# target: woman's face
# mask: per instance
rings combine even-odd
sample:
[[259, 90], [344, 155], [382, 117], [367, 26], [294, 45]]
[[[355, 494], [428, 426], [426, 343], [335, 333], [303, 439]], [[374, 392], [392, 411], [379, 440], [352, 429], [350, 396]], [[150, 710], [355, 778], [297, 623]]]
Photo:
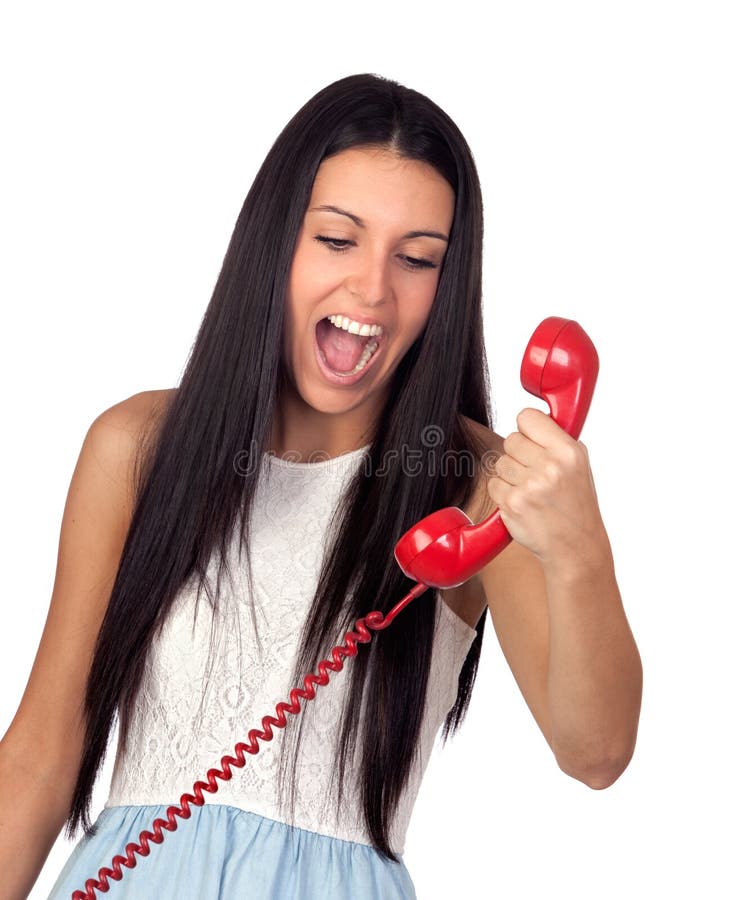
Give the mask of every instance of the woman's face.
[[[298, 235], [290, 276], [284, 335], [284, 359], [287, 376], [305, 402], [321, 412], [341, 413], [370, 400], [378, 403], [403, 356], [422, 332], [432, 307], [453, 218], [455, 193], [441, 175], [428, 164], [399, 158], [378, 148], [354, 148], [325, 159], [318, 169], [308, 207]], [[374, 334], [355, 335], [336, 328], [328, 319], [337, 315], [374, 329]], [[361, 370], [354, 371], [367, 344], [372, 353]]]

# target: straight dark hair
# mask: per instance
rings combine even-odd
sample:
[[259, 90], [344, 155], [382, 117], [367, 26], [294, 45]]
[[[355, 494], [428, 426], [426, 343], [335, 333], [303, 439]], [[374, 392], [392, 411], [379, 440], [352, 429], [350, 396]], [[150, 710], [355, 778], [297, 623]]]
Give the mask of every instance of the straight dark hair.
[[[314, 95], [287, 124], [267, 154], [242, 206], [210, 300], [182, 376], [160, 419], [142, 437], [136, 469], [136, 502], [109, 602], [97, 639], [83, 702], [86, 729], [83, 755], [66, 824], [69, 838], [81, 823], [87, 836], [96, 832], [88, 817], [93, 787], [104, 757], [115, 716], [119, 715], [120, 739], [124, 747], [148, 652], [180, 588], [196, 573], [202, 590], [213, 552], [219, 553], [218, 579], [226, 571], [228, 550], [236, 524], [249, 563], [248, 527], [261, 466], [242, 464], [248, 451], [267, 450], [283, 377], [282, 341], [286, 295], [294, 250], [319, 165], [325, 159], [352, 147], [382, 147], [401, 157], [430, 164], [452, 187], [455, 197], [453, 223], [434, 301], [425, 329], [400, 362], [381, 416], [373, 425], [367, 463], [356, 471], [341, 499], [317, 589], [304, 628], [289, 689], [299, 684], [359, 617], [375, 609], [385, 612], [414, 585], [401, 571], [392, 553], [397, 539], [418, 520], [439, 507], [466, 504], [475, 482], [476, 459], [483, 451], [465, 419], [491, 427], [481, 303], [483, 218], [480, 184], [470, 149], [455, 123], [427, 96], [373, 73], [340, 78]], [[430, 668], [436, 614], [434, 589], [429, 588], [345, 665], [352, 668], [337, 747], [338, 803], [344, 772], [359, 738], [366, 749], [356, 783], [372, 846], [395, 861], [390, 825], [416, 754]], [[478, 666], [486, 615], [484, 610], [459, 677], [457, 698], [444, 723], [443, 742], [458, 728], [467, 710]], [[416, 475], [384, 460], [400, 459], [403, 449], [427, 446], [433, 464]], [[275, 737], [294, 735], [292, 807], [296, 789], [296, 767], [304, 712]], [[450, 461], [470, 453], [471, 471], [450, 465]], [[285, 751], [278, 771], [281, 794], [289, 754]]]

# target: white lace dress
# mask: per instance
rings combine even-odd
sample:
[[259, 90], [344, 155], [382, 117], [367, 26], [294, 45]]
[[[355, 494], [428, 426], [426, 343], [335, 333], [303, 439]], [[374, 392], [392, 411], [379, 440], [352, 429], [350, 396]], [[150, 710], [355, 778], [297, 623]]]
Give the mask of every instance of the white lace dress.
[[[264, 715], [274, 715], [277, 702], [288, 701], [288, 686], [302, 628], [320, 576], [325, 537], [342, 492], [370, 445], [335, 458], [315, 463], [296, 463], [266, 453], [250, 526], [254, 616], [251, 604], [246, 563], [235, 532], [230, 570], [222, 581], [214, 651], [210, 654], [211, 606], [195, 580], [182, 588], [149, 654], [126, 749], [119, 744], [108, 798], [96, 821], [97, 833], [77, 843], [49, 898], [70, 897], [132, 842], [200, 779], [254, 729], [261, 729]], [[440, 726], [456, 700], [459, 671], [476, 633], [445, 604], [439, 592], [434, 652], [418, 758], [397, 810], [392, 837], [397, 863], [385, 858], [372, 847], [350, 778], [341, 812], [327, 793], [344, 691], [354, 659], [347, 659], [313, 701], [301, 701], [305, 719], [297, 773], [298, 788], [293, 818], [276, 792], [280, 729], [227, 780], [218, 780], [218, 792], [205, 794], [205, 806], [192, 806], [190, 819], [177, 818], [177, 831], [165, 831], [162, 845], [151, 843], [149, 856], [136, 855], [135, 868], [124, 867], [122, 881], [109, 880], [112, 898], [148, 898], [286, 900], [415, 898], [415, 889], [403, 860], [406, 831], [417, 793]], [[300, 718], [289, 715], [287, 730]]]

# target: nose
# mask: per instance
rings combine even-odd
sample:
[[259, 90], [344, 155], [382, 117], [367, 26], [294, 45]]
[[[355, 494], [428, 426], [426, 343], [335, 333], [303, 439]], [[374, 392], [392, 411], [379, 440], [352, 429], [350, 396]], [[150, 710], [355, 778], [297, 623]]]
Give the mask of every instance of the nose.
[[352, 267], [346, 280], [346, 285], [349, 291], [359, 297], [368, 305], [375, 306], [385, 301], [389, 295], [391, 290], [388, 260], [372, 253], [366, 255], [362, 254]]

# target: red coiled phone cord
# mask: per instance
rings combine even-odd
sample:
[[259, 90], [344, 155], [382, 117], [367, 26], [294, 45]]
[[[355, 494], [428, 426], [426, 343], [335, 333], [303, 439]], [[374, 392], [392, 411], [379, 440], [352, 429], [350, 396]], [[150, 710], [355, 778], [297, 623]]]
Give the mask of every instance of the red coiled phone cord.
[[262, 718], [262, 731], [253, 728], [247, 735], [248, 743], [239, 742], [234, 746], [235, 757], [223, 756], [220, 763], [222, 769], [211, 768], [206, 775], [207, 781], [197, 781], [193, 786], [194, 794], [182, 794], [179, 805], [166, 808], [166, 820], [158, 817], [153, 824], [154, 831], [142, 830], [138, 842], [130, 842], [125, 848], [126, 856], [118, 855], [112, 859], [112, 868], [102, 867], [98, 873], [98, 880], [91, 878], [85, 882], [85, 891], [76, 890], [72, 894], [72, 900], [94, 900], [96, 890], [106, 893], [109, 889], [108, 878], [118, 881], [123, 877], [122, 865], [133, 869], [137, 862], [135, 853], [148, 857], [150, 852], [149, 841], [159, 845], [164, 839], [164, 830], [175, 831], [178, 825], [177, 816], [187, 820], [191, 815], [190, 805], [201, 806], [205, 803], [204, 792], [215, 793], [218, 789], [217, 779], [228, 781], [232, 776], [231, 766], [242, 768], [245, 764], [245, 753], [256, 754], [259, 750], [258, 738], [267, 742], [274, 737], [271, 726], [282, 728], [288, 724], [285, 713], [298, 714], [301, 708], [299, 698], [310, 700], [316, 696], [314, 685], [327, 685], [329, 681], [328, 670], [339, 672], [342, 668], [345, 657], [356, 656], [358, 651], [356, 644], [361, 642], [368, 643], [371, 639], [369, 628], [378, 631], [388, 627], [405, 606], [425, 591], [429, 585], [419, 582], [411, 590], [384, 618], [380, 611], [373, 611], [355, 622], [355, 631], [346, 633], [344, 637], [345, 646], [339, 645], [331, 650], [332, 661], [325, 659], [318, 664], [319, 676], [309, 672], [303, 679], [305, 689], [293, 688], [290, 693], [291, 704], [281, 702], [276, 705], [277, 718], [267, 715]]

